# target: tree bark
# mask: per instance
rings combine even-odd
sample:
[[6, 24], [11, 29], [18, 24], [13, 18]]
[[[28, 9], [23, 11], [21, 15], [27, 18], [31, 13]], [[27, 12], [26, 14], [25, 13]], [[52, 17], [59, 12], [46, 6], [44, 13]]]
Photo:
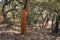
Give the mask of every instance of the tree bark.
[[2, 23], [5, 23], [6, 14], [5, 13], [5, 9], [4, 11], [5, 7], [5, 3], [3, 6], [2, 12], [3, 16], [3, 20]]
[[53, 28], [55, 29], [54, 32], [55, 33], [57, 34], [58, 33], [58, 29], [59, 21], [60, 18], [57, 17], [56, 22], [55, 24], [57, 25]]
[[26, 33], [26, 22], [27, 12], [24, 8], [22, 11], [21, 22], [21, 33]]
[[22, 34], [26, 33], [27, 28], [26, 27], [27, 23], [26, 25], [26, 20], [27, 16], [28, 8], [29, 3], [27, 2], [30, 0], [25, 0], [24, 8], [22, 9], [21, 20], [21, 32]]
[[54, 33], [53, 24], [53, 17], [52, 20], [52, 24], [51, 25], [52, 33]]
[[58, 28], [59, 22], [60, 21], [56, 20], [56, 25], [54, 29], [56, 30], [54, 30], [57, 35], [58, 31]]
[[58, 32], [58, 31], [59, 19], [57, 17], [54, 28], [52, 23], [52, 32], [57, 34]]
[[3, 19], [2, 23], [4, 24], [6, 20], [6, 15], [3, 15]]

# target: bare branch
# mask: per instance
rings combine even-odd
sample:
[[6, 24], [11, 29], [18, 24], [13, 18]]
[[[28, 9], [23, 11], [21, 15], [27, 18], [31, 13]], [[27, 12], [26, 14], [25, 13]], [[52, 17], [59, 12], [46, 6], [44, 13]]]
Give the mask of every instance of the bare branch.
[[[4, 13], [4, 14], [8, 14], [7, 13], [15, 10], [16, 11], [18, 10], [14, 8], [16, 8], [16, 6], [20, 5], [18, 4], [22, 4], [24, 3], [20, 2], [17, 4], [13, 6], [15, 7], [11, 9]], [[9, 4], [12, 0], [11, 0], [7, 3]]]
[[6, 12], [5, 13], [6, 15], [9, 11], [10, 12], [14, 10], [16, 11], [18, 9], [11, 9]]
[[11, 0], [7, 3], [10, 3], [14, 0]]
[[7, 6], [8, 5], [14, 0], [10, 0], [11, 1], [7, 2]]
[[14, 7], [18, 6], [20, 4], [24, 5], [23, 4], [23, 2], [19, 1], [18, 4], [17, 3]]

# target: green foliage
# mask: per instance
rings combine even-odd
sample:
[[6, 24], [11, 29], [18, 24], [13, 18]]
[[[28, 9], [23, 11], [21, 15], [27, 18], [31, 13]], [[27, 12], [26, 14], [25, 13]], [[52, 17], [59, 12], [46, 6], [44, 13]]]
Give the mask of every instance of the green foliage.
[[6, 22], [5, 20], [6, 24], [13, 25], [13, 22], [9, 19], [11, 18], [6, 18]]
[[[56, 16], [60, 16], [60, 11], [59, 13], [60, 9], [60, 1], [58, 0], [30, 0], [30, 4], [28, 13], [27, 17], [27, 21], [30, 22], [34, 22], [36, 19], [41, 18], [44, 20], [49, 17], [49, 18], [53, 18], [51, 17], [55, 18]], [[21, 11], [24, 5], [24, 0], [12, 0], [14, 1], [10, 1], [12, 2], [4, 7], [6, 8], [4, 9], [6, 13], [8, 10], [15, 8], [13, 9], [17, 9], [17, 11], [13, 10], [12, 11], [7, 12], [9, 13], [10, 12], [13, 14], [12, 15], [14, 15], [15, 18], [18, 19], [21, 17]], [[4, 4], [0, 4], [1, 5], [0, 8], [0, 13], [2, 13], [2, 5]], [[45, 19], [43, 19], [43, 15], [45, 14], [46, 15]], [[10, 20], [9, 19], [5, 19], [8, 20], [6, 22]], [[43, 11], [47, 10], [46, 11], [46, 12]], [[12, 12], [13, 11], [15, 12], [13, 13]], [[10, 16], [12, 17], [14, 16]], [[11, 0], [8, 0], [9, 1]], [[44, 13], [43, 14], [43, 12], [44, 12]], [[53, 15], [52, 16], [52, 14], [53, 14]], [[47, 15], [48, 15], [48, 16], [47, 17]], [[40, 18], [40, 16], [41, 16], [41, 17]], [[41, 21], [41, 20], [40, 19], [40, 21]], [[9, 23], [10, 22], [8, 22], [8, 23]], [[6, 0], [6, 1], [7, 1], [7, 0]]]

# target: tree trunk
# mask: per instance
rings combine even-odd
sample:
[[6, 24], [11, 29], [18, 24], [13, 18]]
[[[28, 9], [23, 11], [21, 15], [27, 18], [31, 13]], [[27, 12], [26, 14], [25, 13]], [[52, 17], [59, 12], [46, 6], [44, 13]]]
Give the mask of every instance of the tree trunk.
[[55, 28], [54, 33], [58, 34], [56, 33], [58, 33], [58, 29], [59, 21], [60, 18], [57, 17], [56, 22], [56, 27], [55, 25], [54, 30]]
[[52, 17], [52, 22], [51, 27], [52, 33], [54, 33], [53, 24], [53, 19]]
[[54, 30], [57, 35], [58, 31], [58, 28], [59, 22], [60, 21], [56, 20], [56, 25], [54, 29], [56, 30]]
[[3, 19], [2, 23], [4, 24], [6, 20], [6, 15], [3, 15]]
[[53, 33], [54, 33], [53, 28], [53, 19], [52, 21], [51, 28]]
[[15, 15], [13, 11], [12, 12], [13, 22], [15, 26]]
[[27, 16], [28, 8], [29, 3], [28, 0], [25, 0], [24, 8], [22, 9], [21, 20], [21, 32], [22, 34], [26, 33], [27, 28], [26, 27], [26, 20]]
[[6, 15], [5, 12], [4, 8], [5, 10], [5, 5], [3, 5], [2, 13], [3, 15], [3, 20], [2, 22], [4, 25], [5, 21]]
[[21, 22], [21, 33], [26, 33], [26, 22], [27, 12], [24, 8], [22, 11]]
[[45, 24], [45, 27], [48, 26], [49, 17], [48, 16]]
[[59, 23], [58, 19], [56, 19], [55, 26], [53, 26], [53, 18], [52, 20], [52, 33], [56, 33], [57, 35], [58, 31], [58, 27]]

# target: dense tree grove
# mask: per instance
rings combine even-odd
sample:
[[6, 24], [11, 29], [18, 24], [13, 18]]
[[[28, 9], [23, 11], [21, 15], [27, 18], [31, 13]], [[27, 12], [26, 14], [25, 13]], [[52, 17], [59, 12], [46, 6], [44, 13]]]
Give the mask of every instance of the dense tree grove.
[[[38, 27], [42, 28], [40, 27], [45, 28], [48, 26], [49, 21], [51, 21], [51, 29], [53, 33], [57, 33], [58, 32], [58, 28], [60, 20], [60, 0], [1, 0], [0, 3], [0, 13], [1, 15], [0, 16], [2, 17], [2, 21], [0, 21], [1, 23], [5, 24], [7, 20], [9, 21], [10, 19], [10, 22], [12, 18], [13, 22], [11, 23], [16, 24], [16, 22], [14, 21], [18, 20], [18, 23], [21, 28], [21, 32], [24, 33], [26, 33], [27, 27], [28, 25], [28, 28], [31, 24], [32, 28], [34, 26], [40, 26]], [[9, 19], [8, 20], [8, 18], [9, 18]]]

